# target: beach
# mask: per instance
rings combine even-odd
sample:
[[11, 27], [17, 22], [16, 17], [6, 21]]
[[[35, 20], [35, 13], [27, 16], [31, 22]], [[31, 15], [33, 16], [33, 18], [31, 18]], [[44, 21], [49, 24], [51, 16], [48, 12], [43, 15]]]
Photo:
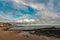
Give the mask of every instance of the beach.
[[0, 40], [60, 40], [60, 38], [50, 37], [43, 36], [31, 35], [27, 32], [21, 32], [19, 33], [15, 31], [4, 31], [3, 28], [0, 28]]

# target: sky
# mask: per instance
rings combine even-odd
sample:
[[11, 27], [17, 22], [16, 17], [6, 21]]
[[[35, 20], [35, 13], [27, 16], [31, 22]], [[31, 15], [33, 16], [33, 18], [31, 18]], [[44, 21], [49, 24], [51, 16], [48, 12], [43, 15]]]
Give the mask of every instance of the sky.
[[29, 22], [33, 23], [44, 24], [60, 24], [60, 0], [0, 0], [0, 22], [17, 22], [15, 23], [20, 22], [18, 23], [23, 22], [28, 22], [31, 23]]

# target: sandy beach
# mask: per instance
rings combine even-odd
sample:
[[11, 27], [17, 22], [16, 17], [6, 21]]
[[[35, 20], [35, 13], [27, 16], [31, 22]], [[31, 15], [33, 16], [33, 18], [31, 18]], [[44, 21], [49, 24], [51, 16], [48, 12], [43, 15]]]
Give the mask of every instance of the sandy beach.
[[10, 31], [4, 31], [1, 27], [0, 29], [0, 40], [60, 40], [60, 38], [49, 37], [43, 36], [31, 35], [29, 35], [29, 34], [25, 32], [19, 33], [12, 31], [14, 32]]

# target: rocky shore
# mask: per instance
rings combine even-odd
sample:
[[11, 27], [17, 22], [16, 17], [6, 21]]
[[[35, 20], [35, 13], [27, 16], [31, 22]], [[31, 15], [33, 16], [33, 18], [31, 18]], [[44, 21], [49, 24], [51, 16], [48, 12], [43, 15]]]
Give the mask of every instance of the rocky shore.
[[30, 32], [22, 31], [10, 31], [6, 30], [8, 31], [4, 30], [4, 26], [6, 28], [14, 27], [16, 26], [11, 24], [5, 23], [1, 23], [0, 21], [0, 40], [60, 40], [60, 38], [53, 37], [41, 36], [34, 35], [29, 33]]
[[50, 37], [42, 36], [32, 35], [27, 32], [20, 32], [20, 33], [13, 31], [4, 31], [3, 28], [0, 28], [0, 40], [60, 40], [60, 38]]

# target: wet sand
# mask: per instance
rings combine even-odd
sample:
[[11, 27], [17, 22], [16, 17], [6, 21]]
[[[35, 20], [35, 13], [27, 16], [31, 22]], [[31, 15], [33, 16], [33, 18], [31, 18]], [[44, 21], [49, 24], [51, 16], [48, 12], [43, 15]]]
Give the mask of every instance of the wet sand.
[[27, 32], [17, 33], [18, 32], [6, 31], [2, 30], [2, 28], [0, 28], [0, 40], [60, 40], [60, 38], [50, 37], [43, 36], [31, 35]]

